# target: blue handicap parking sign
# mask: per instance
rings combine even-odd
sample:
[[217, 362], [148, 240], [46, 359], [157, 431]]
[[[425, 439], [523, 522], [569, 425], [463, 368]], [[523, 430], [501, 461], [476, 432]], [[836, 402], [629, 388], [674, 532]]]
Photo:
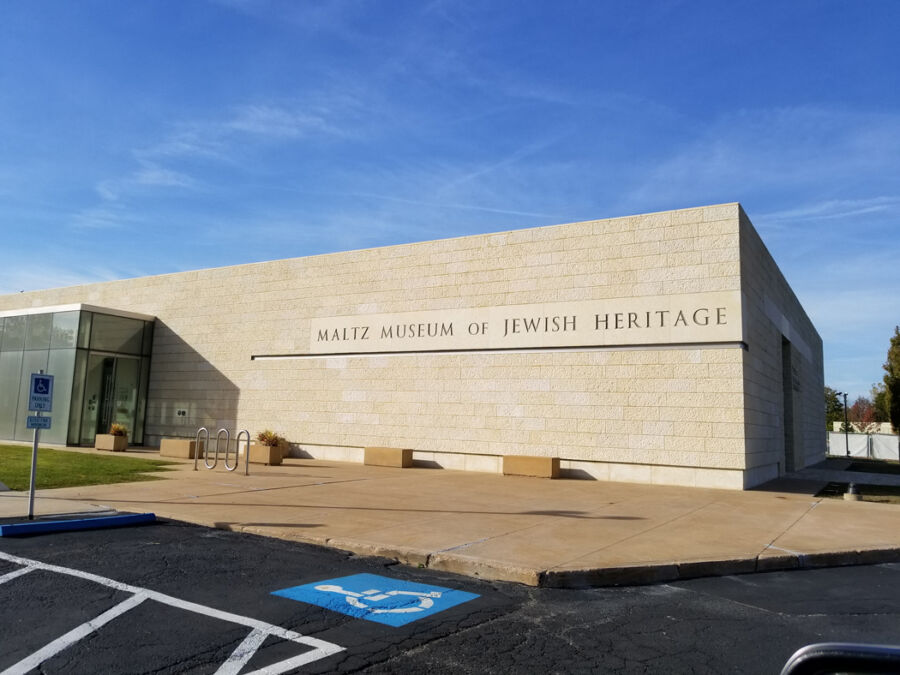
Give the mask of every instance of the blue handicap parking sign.
[[53, 376], [40, 373], [31, 373], [31, 385], [29, 394], [29, 410], [45, 412], [52, 412]]
[[401, 626], [434, 614], [479, 597], [475, 594], [443, 587], [423, 584], [371, 574], [357, 574], [278, 590], [272, 594], [334, 610], [347, 615], [396, 627]]

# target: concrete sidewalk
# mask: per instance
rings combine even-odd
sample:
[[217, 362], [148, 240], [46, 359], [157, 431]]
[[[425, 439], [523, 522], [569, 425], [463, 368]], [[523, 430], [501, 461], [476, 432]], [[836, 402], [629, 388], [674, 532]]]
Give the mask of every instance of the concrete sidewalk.
[[[288, 458], [281, 467], [251, 466], [251, 476], [222, 469], [193, 471], [193, 463], [182, 463], [158, 481], [38, 491], [38, 514], [109, 508], [134, 512], [152, 511], [161, 517], [343, 549], [358, 554], [384, 556], [405, 563], [485, 578], [556, 587], [641, 583], [755, 571], [900, 560], [900, 506], [813, 498], [825, 478], [802, 472], [761, 490], [744, 492], [575, 480], [548, 480], [421, 468], [396, 469]], [[27, 513], [27, 493], [0, 492], [0, 518]], [[865, 483], [866, 474], [839, 472], [847, 480]]]

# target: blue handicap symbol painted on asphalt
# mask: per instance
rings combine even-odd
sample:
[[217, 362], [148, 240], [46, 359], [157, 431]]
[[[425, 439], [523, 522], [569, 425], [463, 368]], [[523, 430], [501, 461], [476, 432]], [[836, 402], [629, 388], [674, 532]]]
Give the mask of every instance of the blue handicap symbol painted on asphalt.
[[272, 594], [316, 605], [354, 617], [398, 627], [440, 612], [478, 597], [480, 595], [443, 587], [423, 584], [371, 574], [358, 574], [277, 590]]

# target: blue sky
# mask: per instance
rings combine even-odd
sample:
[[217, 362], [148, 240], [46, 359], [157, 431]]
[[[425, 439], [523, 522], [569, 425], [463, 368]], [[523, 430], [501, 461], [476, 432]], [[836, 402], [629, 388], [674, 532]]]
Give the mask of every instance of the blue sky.
[[0, 293], [735, 201], [742, 203], [825, 340], [826, 383], [857, 395], [880, 379], [889, 337], [900, 320], [900, 53], [900, 3], [894, 0], [763, 2], [466, 2], [221, 0], [0, 2]]

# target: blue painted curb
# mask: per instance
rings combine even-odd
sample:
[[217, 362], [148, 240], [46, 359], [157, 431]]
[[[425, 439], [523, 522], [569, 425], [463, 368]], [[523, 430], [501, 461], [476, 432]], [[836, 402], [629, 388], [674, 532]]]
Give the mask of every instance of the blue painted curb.
[[4, 525], [0, 525], [0, 537], [21, 536], [21, 535], [115, 527], [145, 523], [156, 521], [155, 513], [143, 513], [141, 514], [126, 514], [102, 517], [38, 522], [27, 522]]

